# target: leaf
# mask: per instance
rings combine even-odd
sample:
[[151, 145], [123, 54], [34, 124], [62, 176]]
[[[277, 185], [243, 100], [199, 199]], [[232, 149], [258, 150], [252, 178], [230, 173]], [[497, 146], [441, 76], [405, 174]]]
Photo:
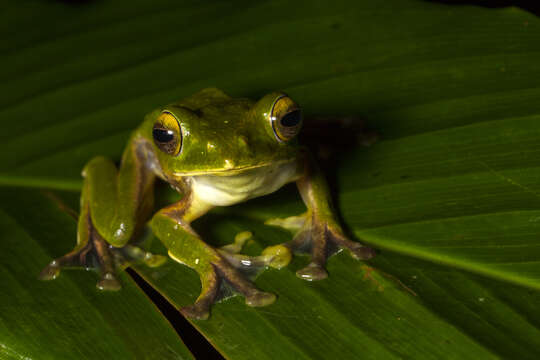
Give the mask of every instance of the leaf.
[[2, 279], [2, 290], [0, 294], [0, 359], [65, 359], [70, 358], [91, 359], [104, 358], [127, 359], [192, 359], [193, 357], [172, 328], [127, 275], [123, 273], [121, 277], [124, 286], [121, 292], [102, 293], [95, 289], [96, 275], [78, 271], [65, 271], [53, 282], [38, 281], [37, 277], [41, 269], [54, 258], [71, 250], [76, 238], [76, 220], [64, 211], [63, 204], [50, 192], [3, 187], [0, 191], [0, 232], [2, 240], [0, 255], [0, 275]]
[[[398, 358], [402, 357], [425, 358], [494, 358], [498, 356], [518, 356], [522, 358], [534, 358], [540, 339], [538, 308], [539, 293], [505, 284], [503, 290], [497, 283], [449, 268], [444, 268], [384, 251], [369, 265], [355, 261], [343, 253], [330, 259], [328, 266], [329, 280], [311, 283], [301, 282], [295, 275], [295, 271], [306, 265], [306, 258], [297, 258], [288, 268], [280, 270], [268, 270], [257, 279], [257, 286], [280, 295], [275, 304], [260, 309], [248, 308], [238, 296], [214, 306], [210, 320], [195, 322], [195, 326], [208, 336], [220, 351], [231, 358], [319, 358], [323, 357], [354, 358], [361, 354], [363, 358]], [[235, 233], [249, 229], [256, 234], [256, 240], [247, 251], [258, 254], [263, 246], [289, 239], [290, 235], [254, 221], [223, 215], [214, 215], [200, 220], [198, 230], [209, 239], [231, 240]], [[191, 270], [170, 263], [159, 269], [137, 267], [137, 271], [171, 301], [180, 306], [191, 304], [198, 295], [199, 287], [197, 275]], [[518, 303], [512, 305], [506, 304], [507, 297]], [[154, 251], [159, 252], [160, 244], [156, 241]]]
[[[257, 279], [257, 286], [279, 295], [279, 301], [264, 309], [247, 308], [237, 296], [215, 306], [210, 321], [194, 323], [227, 358], [307, 358], [350, 357], [381, 358], [538, 358], [540, 317], [539, 168], [537, 162], [540, 145], [538, 87], [534, 80], [540, 76], [540, 22], [535, 16], [514, 8], [488, 9], [471, 6], [456, 7], [416, 0], [307, 2], [204, 2], [158, 0], [153, 2], [92, 2], [72, 6], [60, 3], [29, 1], [24, 8], [14, 0], [3, 5], [0, 116], [3, 131], [0, 135], [0, 184], [78, 190], [80, 169], [89, 158], [99, 154], [118, 159], [128, 134], [149, 110], [209, 86], [217, 86], [234, 96], [258, 96], [281, 87], [303, 106], [306, 116], [306, 139], [323, 158], [341, 215], [351, 234], [381, 250], [378, 256], [368, 263], [355, 262], [344, 253], [331, 258], [328, 265], [330, 279], [317, 283], [300, 282], [293, 274], [307, 259], [298, 256], [290, 267], [280, 271], [268, 270]], [[290, 234], [261, 224], [267, 217], [292, 215], [304, 210], [296, 191], [291, 187], [273, 195], [228, 209], [214, 211], [195, 224], [207, 240], [216, 245], [230, 242], [237, 231], [251, 229], [256, 239], [245, 251], [257, 253], [265, 246], [290, 239]], [[159, 269], [136, 269], [177, 307], [191, 303], [198, 294], [199, 284], [195, 272], [171, 262]], [[357, 129], [362, 121], [379, 134], [380, 141], [366, 149], [359, 145], [362, 136]], [[72, 246], [75, 230], [55, 245], [64, 251]], [[22, 219], [47, 216], [48, 212], [31, 210]], [[164, 251], [155, 240], [155, 251]]]

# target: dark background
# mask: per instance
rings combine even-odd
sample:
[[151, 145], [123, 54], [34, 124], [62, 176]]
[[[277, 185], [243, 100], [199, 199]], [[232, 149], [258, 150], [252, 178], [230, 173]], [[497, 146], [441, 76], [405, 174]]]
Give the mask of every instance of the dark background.
[[533, 0], [427, 0], [427, 1], [447, 4], [452, 5], [477, 5], [479, 6], [496, 8], [499, 7], [516, 6], [535, 14], [540, 16], [540, 2]]

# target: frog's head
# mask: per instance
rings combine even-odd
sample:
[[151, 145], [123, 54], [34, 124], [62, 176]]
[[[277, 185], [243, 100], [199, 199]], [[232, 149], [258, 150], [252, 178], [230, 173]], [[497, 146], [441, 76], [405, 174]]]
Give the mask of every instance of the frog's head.
[[152, 141], [154, 149], [164, 174], [180, 176], [199, 174], [217, 173], [225, 175], [229, 173], [237, 173], [247, 169], [293, 160], [297, 157], [298, 145], [296, 137], [302, 125], [302, 116], [300, 108], [292, 99], [282, 92], [275, 92], [268, 94], [256, 102], [246, 99], [233, 99], [219, 90], [211, 88], [203, 90], [188, 98], [169, 105], [148, 115], [141, 130], [143, 136]]

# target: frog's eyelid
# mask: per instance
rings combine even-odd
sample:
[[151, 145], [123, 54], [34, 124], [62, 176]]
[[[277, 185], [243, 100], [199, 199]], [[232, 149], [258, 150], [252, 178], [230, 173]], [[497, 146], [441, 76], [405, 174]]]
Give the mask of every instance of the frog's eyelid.
[[[176, 104], [171, 104], [167, 106], [170, 107], [174, 107], [172, 108], [182, 109], [190, 111], [192, 110], [182, 105]], [[164, 112], [169, 112], [166, 110], [164, 110]]]
[[[185, 106], [176, 104], [171, 104], [173, 105], [169, 105], [169, 107], [182, 110], [190, 113], [200, 117], [202, 113], [201, 109], [192, 109]], [[169, 111], [165, 110], [162, 111], [165, 112], [170, 113]]]
[[270, 112], [271, 116], [274, 112], [275, 107], [277, 103], [278, 103], [280, 99], [288, 97], [289, 96], [285, 94], [281, 94], [280, 96], [275, 99], [272, 105], [272, 107]]

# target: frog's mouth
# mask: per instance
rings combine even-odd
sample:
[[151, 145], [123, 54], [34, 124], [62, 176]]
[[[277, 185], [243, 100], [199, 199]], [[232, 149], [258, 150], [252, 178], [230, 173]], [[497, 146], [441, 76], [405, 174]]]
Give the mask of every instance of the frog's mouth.
[[244, 173], [248, 171], [262, 168], [267, 167], [269, 168], [278, 166], [296, 161], [295, 159], [286, 159], [288, 160], [275, 161], [263, 163], [255, 164], [256, 165], [237, 166], [231, 165], [230, 169], [226, 167], [218, 169], [207, 169], [198, 171], [176, 172], [172, 173], [176, 177], [199, 176], [205, 175], [224, 176], [232, 176]]

